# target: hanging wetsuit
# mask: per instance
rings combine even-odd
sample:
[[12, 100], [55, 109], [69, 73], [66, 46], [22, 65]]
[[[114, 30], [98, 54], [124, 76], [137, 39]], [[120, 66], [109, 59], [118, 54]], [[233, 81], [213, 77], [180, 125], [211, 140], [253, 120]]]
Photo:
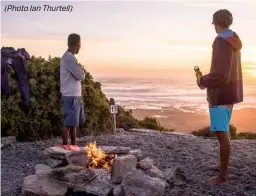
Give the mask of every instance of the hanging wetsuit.
[[26, 62], [30, 57], [26, 50], [23, 48], [16, 51], [13, 48], [9, 47], [3, 47], [1, 50], [1, 79], [1, 87], [4, 92], [9, 96], [10, 94], [10, 90], [8, 78], [8, 65], [9, 65], [13, 68], [15, 73], [15, 77], [18, 83], [18, 87], [19, 87], [21, 93], [22, 103], [23, 105], [28, 106], [29, 104], [29, 85], [27, 73], [26, 68]]

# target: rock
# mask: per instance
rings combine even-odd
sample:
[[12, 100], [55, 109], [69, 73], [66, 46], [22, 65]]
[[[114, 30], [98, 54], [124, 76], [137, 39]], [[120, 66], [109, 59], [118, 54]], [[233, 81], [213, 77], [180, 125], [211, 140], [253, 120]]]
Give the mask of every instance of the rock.
[[122, 185], [119, 185], [115, 187], [113, 191], [113, 196], [124, 196], [124, 192], [123, 187]]
[[151, 177], [155, 177], [164, 179], [165, 178], [164, 174], [165, 173], [157, 168], [158, 167], [152, 166], [152, 168], [148, 170], [146, 170], [146, 174], [150, 176]]
[[87, 154], [85, 151], [82, 151], [78, 152], [73, 152], [67, 153], [65, 154], [68, 164], [71, 165], [86, 167], [87, 167], [90, 160], [88, 159]]
[[38, 175], [38, 174], [42, 175], [46, 174], [46, 175], [51, 173], [52, 172], [52, 168], [50, 166], [42, 164], [37, 164], [35, 167], [35, 174]]
[[130, 196], [128, 195], [137, 196], [162, 196], [164, 195], [165, 187], [163, 180], [157, 178], [153, 178], [148, 176], [143, 172], [139, 170], [135, 169], [132, 170], [134, 171], [127, 173], [122, 182], [122, 185], [124, 190], [125, 196]]
[[118, 128], [117, 131], [117, 132], [122, 133], [126, 131], [122, 128]]
[[1, 148], [5, 148], [4, 147], [12, 145], [16, 143], [17, 141], [15, 136], [10, 136], [6, 137], [2, 137], [1, 140]]
[[93, 180], [96, 176], [95, 170], [91, 169], [84, 169], [83, 167], [73, 166], [69, 166], [61, 168], [53, 169], [51, 175], [50, 173], [49, 178], [56, 180], [63, 183], [67, 184], [71, 187], [78, 186], [80, 186]]
[[25, 176], [22, 188], [22, 195], [27, 196], [65, 196], [68, 188], [63, 184], [61, 184], [55, 181], [48, 179], [50, 178], [42, 177], [43, 176], [38, 177], [37, 175], [31, 175], [26, 177]]
[[160, 133], [160, 131], [149, 129], [138, 129], [135, 128], [127, 130], [130, 132], [135, 132], [148, 133]]
[[150, 169], [151, 169], [154, 164], [154, 161], [153, 160], [149, 158], [146, 158], [142, 160], [138, 163], [138, 167], [145, 170]]
[[124, 156], [120, 156], [115, 158], [113, 162], [112, 170], [111, 174], [111, 178], [114, 183], [121, 183], [121, 182], [123, 178], [127, 173], [132, 171], [132, 169], [136, 167], [137, 162], [137, 158], [132, 155], [126, 155]]
[[99, 146], [99, 148], [103, 150], [106, 154], [128, 154], [130, 152], [130, 148], [129, 147], [115, 146]]
[[109, 170], [99, 170], [96, 172], [98, 176], [89, 183], [84, 184], [84, 185], [79, 187], [75, 187], [73, 190], [73, 194], [76, 195], [89, 195], [104, 196], [108, 196], [112, 191], [114, 187], [113, 183], [112, 185], [110, 179], [110, 175]]
[[136, 149], [134, 150], [130, 150], [130, 153], [128, 153], [136, 157], [139, 162], [143, 157], [143, 153], [141, 149]]
[[55, 158], [50, 158], [46, 160], [47, 164], [48, 165], [52, 168], [56, 168], [62, 166], [66, 166], [68, 164], [66, 160], [54, 159]]
[[49, 156], [53, 158], [60, 159], [66, 159], [65, 155], [66, 153], [70, 153], [74, 151], [63, 149], [65, 148], [57, 147], [50, 147], [46, 149], [43, 152], [43, 154]]
[[165, 174], [165, 180], [170, 184], [178, 185], [182, 185], [182, 184], [186, 183], [187, 179], [184, 171], [178, 167], [176, 168], [169, 168], [165, 171], [164, 176]]

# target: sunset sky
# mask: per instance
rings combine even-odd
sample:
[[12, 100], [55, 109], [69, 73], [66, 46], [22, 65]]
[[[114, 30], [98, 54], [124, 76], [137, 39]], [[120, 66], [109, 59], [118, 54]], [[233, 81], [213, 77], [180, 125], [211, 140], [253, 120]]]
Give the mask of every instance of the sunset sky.
[[[212, 15], [216, 10], [226, 8], [232, 12], [234, 19], [234, 23], [231, 28], [238, 33], [243, 43], [242, 57], [245, 74], [256, 77], [256, 27], [255, 23], [256, 17], [255, 9], [256, 5], [256, 0], [190, 1], [179, 0], [166, 2], [125, 1], [99, 2], [94, 1], [66, 2], [45, 2], [41, 1], [35, 2], [1, 2], [1, 38], [2, 46], [25, 47], [30, 54], [37, 56], [48, 57], [48, 55], [60, 57], [66, 51], [67, 35], [74, 32], [81, 35], [82, 41], [82, 47], [77, 58], [85, 67], [89, 71], [96, 76], [141, 76], [145, 75], [156, 76], [166, 76], [172, 71], [191, 71], [194, 65], [198, 65], [206, 72], [209, 68], [212, 42], [216, 35], [215, 31], [212, 25]], [[72, 13], [66, 12], [4, 12], [4, 7], [8, 4], [17, 5], [73, 5]]]

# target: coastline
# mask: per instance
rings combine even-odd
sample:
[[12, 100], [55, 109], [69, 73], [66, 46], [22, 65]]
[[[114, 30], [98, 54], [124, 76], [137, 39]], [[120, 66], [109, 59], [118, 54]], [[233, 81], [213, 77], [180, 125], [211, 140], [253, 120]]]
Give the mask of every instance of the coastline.
[[[186, 107], [186, 108], [177, 109], [173, 108], [163, 109], [162, 110], [158, 109], [132, 109], [132, 115], [136, 118], [140, 120], [144, 119], [146, 117], [152, 117], [156, 118], [161, 125], [167, 128], [174, 128], [176, 132], [190, 133], [195, 130], [208, 126], [210, 122], [209, 116], [207, 112], [203, 112], [193, 111], [193, 108]], [[256, 108], [242, 108], [244, 109], [233, 110], [233, 114], [231, 120], [231, 124], [234, 124], [237, 129], [237, 132], [251, 132], [256, 133]]]

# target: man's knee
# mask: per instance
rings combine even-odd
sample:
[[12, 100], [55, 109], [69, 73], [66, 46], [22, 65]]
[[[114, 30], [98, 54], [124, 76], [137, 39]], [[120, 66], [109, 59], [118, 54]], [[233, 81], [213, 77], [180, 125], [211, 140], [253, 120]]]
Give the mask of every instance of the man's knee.
[[222, 141], [225, 142], [230, 142], [230, 139], [229, 132], [223, 131], [216, 131], [216, 134], [220, 142]]

